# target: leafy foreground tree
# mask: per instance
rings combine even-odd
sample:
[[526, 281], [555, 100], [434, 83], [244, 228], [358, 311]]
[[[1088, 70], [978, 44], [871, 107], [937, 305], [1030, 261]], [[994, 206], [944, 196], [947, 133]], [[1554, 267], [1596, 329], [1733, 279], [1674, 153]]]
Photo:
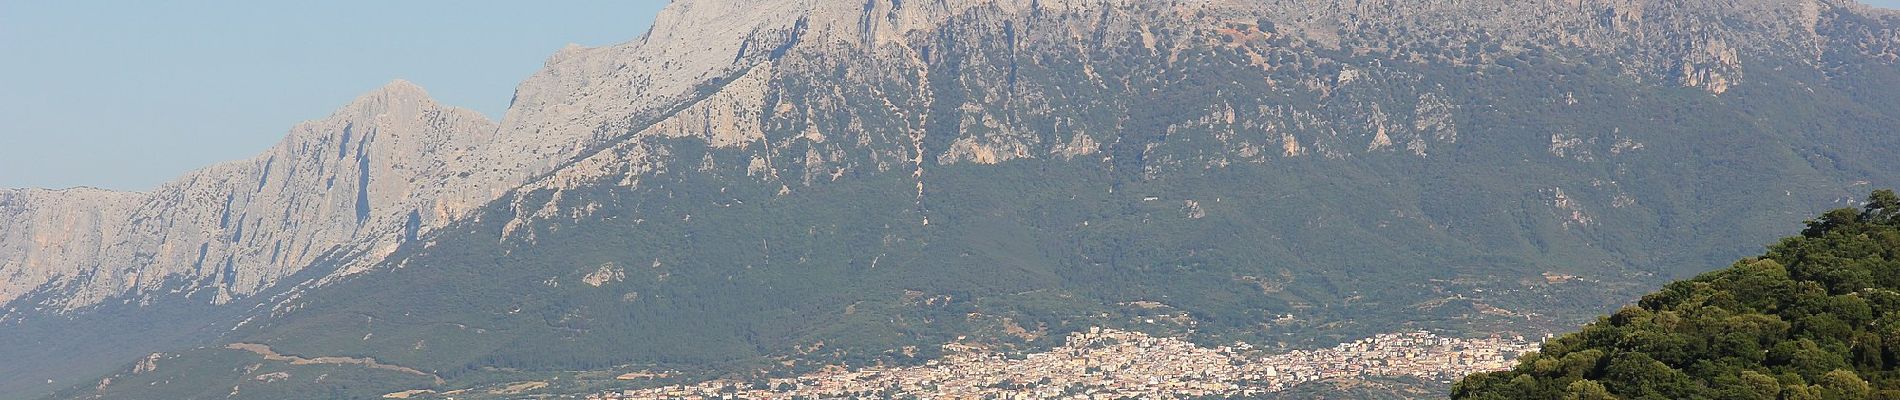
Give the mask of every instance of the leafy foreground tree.
[[1783, 239], [1762, 257], [1744, 259], [1731, 267], [1673, 284], [1576, 332], [1546, 342], [1541, 353], [1527, 354], [1513, 370], [1469, 376], [1453, 387], [1453, 399], [1900, 399], [1900, 259], [1900, 197], [1888, 189], [1874, 192], [1864, 210], [1837, 209], [1809, 222], [1800, 236]]

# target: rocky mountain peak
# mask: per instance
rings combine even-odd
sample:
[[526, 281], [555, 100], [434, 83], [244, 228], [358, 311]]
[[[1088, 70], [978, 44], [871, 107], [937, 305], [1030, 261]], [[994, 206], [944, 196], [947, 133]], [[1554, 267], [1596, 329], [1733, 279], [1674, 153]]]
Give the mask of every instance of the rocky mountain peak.
[[147, 193], [100, 195], [89, 191], [25, 192], [26, 196], [6, 195], [7, 215], [0, 215], [0, 276], [7, 277], [0, 289], [0, 303], [39, 289], [57, 291], [42, 308], [71, 309], [158, 287], [168, 281], [188, 281], [191, 292], [210, 290], [223, 300], [255, 292], [325, 256], [381, 252], [451, 218], [457, 208], [483, 200], [461, 200], [461, 188], [449, 182], [461, 172], [476, 169], [477, 153], [486, 148], [496, 132], [494, 124], [475, 111], [438, 105], [422, 87], [398, 79], [353, 100], [326, 118], [296, 124], [283, 141], [253, 159], [220, 164], [186, 174]]
[[415, 108], [435, 108], [437, 104], [424, 88], [407, 80], [395, 79], [378, 88], [359, 96], [342, 108], [338, 110], [336, 114], [342, 114], [354, 112], [381, 112], [387, 110], [406, 107]]

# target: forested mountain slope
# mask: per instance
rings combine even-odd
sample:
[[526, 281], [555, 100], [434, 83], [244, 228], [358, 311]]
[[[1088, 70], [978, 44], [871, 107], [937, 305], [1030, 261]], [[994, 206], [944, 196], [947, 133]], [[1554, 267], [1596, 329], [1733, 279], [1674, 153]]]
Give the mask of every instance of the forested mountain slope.
[[1471, 376], [1458, 384], [1452, 397], [1465, 399], [1581, 398], [1676, 399], [1837, 399], [1900, 398], [1900, 349], [1895, 333], [1900, 333], [1900, 196], [1885, 190], [1875, 192], [1863, 209], [1839, 208], [1809, 222], [1800, 236], [1782, 239], [1761, 256], [1744, 259], [1732, 267], [1668, 285], [1663, 289], [1576, 332], [1545, 343], [1542, 353], [1527, 357], [1512, 371]]

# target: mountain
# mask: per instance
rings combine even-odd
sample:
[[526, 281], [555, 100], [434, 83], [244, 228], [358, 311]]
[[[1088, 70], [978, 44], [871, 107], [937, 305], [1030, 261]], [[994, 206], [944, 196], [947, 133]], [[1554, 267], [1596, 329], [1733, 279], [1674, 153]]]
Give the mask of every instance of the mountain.
[[[0, 289], [0, 303], [37, 296], [32, 308], [74, 311], [121, 298], [148, 298], [173, 289], [167, 281], [190, 281], [183, 291], [215, 290], [220, 303], [253, 295], [292, 274], [331, 258], [360, 267], [382, 259], [394, 246], [458, 218], [511, 189], [615, 138], [635, 119], [677, 107], [702, 82], [724, 71], [722, 65], [682, 65], [678, 60], [704, 59], [711, 49], [681, 48], [666, 49], [632, 43], [609, 49], [564, 49], [517, 89], [514, 102], [499, 126], [472, 111], [438, 105], [420, 87], [400, 80], [365, 95], [325, 119], [300, 124], [278, 145], [251, 160], [219, 165], [189, 174], [143, 195], [125, 194], [111, 204], [93, 204], [94, 196], [35, 196], [35, 202], [6, 208], [0, 269], [7, 277]], [[36, 215], [94, 207], [110, 207], [126, 217], [82, 221], [61, 215]], [[107, 234], [96, 240], [65, 240], [69, 234]]]
[[[35, 291], [57, 295], [36, 304], [13, 304], [17, 307], [70, 310], [126, 298], [148, 301], [165, 281], [190, 282], [180, 290], [216, 292], [217, 303], [255, 293], [323, 257], [375, 252], [416, 234], [422, 224], [433, 226], [487, 199], [456, 191], [471, 189], [454, 175], [477, 168], [482, 144], [494, 141], [495, 125], [472, 111], [438, 106], [416, 85], [398, 81], [360, 98], [326, 119], [299, 124], [283, 141], [254, 159], [213, 166], [190, 174], [147, 193], [118, 193], [93, 190], [27, 191], [7, 196], [0, 204], [7, 225], [2, 228], [8, 276], [0, 301], [19, 299]], [[82, 210], [91, 212], [80, 217], [68, 214]]]
[[1453, 392], [1453, 399], [1577, 398], [1885, 399], [1900, 396], [1900, 378], [1893, 371], [1898, 360], [1892, 336], [1900, 319], [1900, 274], [1900, 198], [1891, 191], [1876, 191], [1863, 209], [1843, 208], [1810, 221], [1799, 236], [1782, 239], [1761, 256], [1744, 259], [1727, 268], [1675, 283], [1578, 331], [1545, 343], [1542, 353], [1527, 357], [1513, 370], [1466, 377]]
[[[25, 339], [6, 344], [0, 392], [63, 397], [371, 397], [410, 390], [457, 391], [536, 381], [542, 394], [929, 362], [959, 343], [1010, 351], [1045, 350], [1090, 327], [1133, 330], [1215, 346], [1245, 341], [1279, 352], [1319, 347], [1421, 328], [1459, 337], [1534, 335], [1572, 327], [1659, 284], [1741, 256], [1826, 205], [1850, 203], [1874, 186], [1895, 186], [1900, 106], [1898, 14], [1843, 1], [1139, 1], [1095, 0], [793, 1], [682, 0], [671, 3], [646, 35], [620, 46], [562, 49], [521, 86], [501, 123], [437, 104], [400, 81], [293, 131], [283, 144], [255, 160], [212, 167], [143, 195], [89, 190], [0, 192], [0, 333]], [[601, 379], [651, 368], [678, 382]]]

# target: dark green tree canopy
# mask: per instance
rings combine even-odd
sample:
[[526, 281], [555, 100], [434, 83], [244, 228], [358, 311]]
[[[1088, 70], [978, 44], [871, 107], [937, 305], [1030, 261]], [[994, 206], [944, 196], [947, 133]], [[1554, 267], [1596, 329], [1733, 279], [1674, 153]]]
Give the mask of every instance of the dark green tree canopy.
[[1453, 388], [1453, 399], [1900, 399], [1900, 197], [1890, 190], [1875, 191], [1862, 209], [1836, 209], [1808, 222], [1801, 236], [1787, 238], [1769, 248], [1764, 256], [1741, 260], [1729, 268], [1670, 284], [1632, 305], [1572, 333], [1546, 342], [1542, 352], [1526, 355], [1514, 370], [1469, 376]]

